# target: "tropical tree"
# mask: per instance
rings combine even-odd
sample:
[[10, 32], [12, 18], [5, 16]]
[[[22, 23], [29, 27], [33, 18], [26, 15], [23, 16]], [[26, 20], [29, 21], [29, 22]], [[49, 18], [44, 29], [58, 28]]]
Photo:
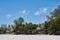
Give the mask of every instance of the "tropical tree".
[[51, 13], [51, 17], [53, 17], [52, 20], [48, 21], [50, 22], [50, 28], [49, 26], [50, 32], [50, 34], [55, 34], [57, 30], [58, 31], [60, 28], [60, 22], [59, 24], [60, 20], [60, 6], [59, 4], [58, 8], [57, 8], [52, 12]]
[[59, 4], [58, 8], [57, 8], [51, 13], [53, 17], [60, 17], [60, 6]]
[[24, 20], [21, 16], [19, 19], [18, 17], [18, 22], [21, 26], [22, 24], [24, 21]]
[[45, 34], [48, 34], [49, 32], [49, 30], [50, 22], [45, 21], [44, 28]]
[[55, 18], [55, 19], [50, 21], [50, 29], [52, 34], [55, 34], [57, 32], [55, 31], [60, 31], [60, 18]]
[[37, 27], [37, 25], [35, 24], [30, 23], [28, 24], [24, 27], [24, 29], [25, 33], [30, 34], [32, 34], [32, 31], [36, 29]]
[[14, 32], [17, 34], [23, 33], [22, 32], [24, 24], [22, 24], [24, 21], [25, 20], [21, 17], [15, 20], [14, 21], [14, 25], [15, 23], [14, 28]]

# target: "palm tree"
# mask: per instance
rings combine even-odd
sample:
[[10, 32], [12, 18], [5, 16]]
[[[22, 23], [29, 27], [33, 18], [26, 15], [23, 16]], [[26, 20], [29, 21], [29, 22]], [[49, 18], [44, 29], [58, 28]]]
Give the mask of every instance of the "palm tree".
[[15, 20], [14, 21], [15, 24], [14, 31], [15, 32], [18, 34], [22, 33], [23, 26], [22, 28], [23, 25], [22, 24], [24, 21], [25, 20], [21, 17]]
[[15, 19], [14, 22], [15, 26], [14, 24], [13, 32], [17, 34], [19, 32], [17, 32], [19, 29], [19, 24], [17, 19]]
[[14, 21], [15, 26], [16, 25], [18, 24], [18, 20], [16, 18]]
[[21, 26], [22, 24], [24, 21], [24, 20], [21, 16], [19, 19], [18, 17], [18, 21]]

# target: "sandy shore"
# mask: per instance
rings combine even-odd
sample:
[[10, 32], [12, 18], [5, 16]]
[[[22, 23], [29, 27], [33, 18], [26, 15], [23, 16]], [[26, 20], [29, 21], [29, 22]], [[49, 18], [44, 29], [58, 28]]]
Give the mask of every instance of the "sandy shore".
[[0, 40], [60, 40], [60, 36], [56, 36], [50, 35], [52, 36], [48, 35], [15, 35], [5, 34], [1, 34], [0, 36]]

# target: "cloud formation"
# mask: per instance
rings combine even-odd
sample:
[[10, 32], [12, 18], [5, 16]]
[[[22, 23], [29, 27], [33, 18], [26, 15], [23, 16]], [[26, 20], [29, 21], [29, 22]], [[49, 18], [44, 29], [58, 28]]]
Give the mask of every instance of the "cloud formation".
[[48, 9], [49, 8], [43, 8], [35, 12], [35, 15], [39, 15], [43, 13], [46, 13]]
[[24, 14], [26, 14], [30, 12], [27, 10], [20, 10], [19, 13]]
[[7, 14], [6, 17], [9, 18], [13, 15], [10, 14]]

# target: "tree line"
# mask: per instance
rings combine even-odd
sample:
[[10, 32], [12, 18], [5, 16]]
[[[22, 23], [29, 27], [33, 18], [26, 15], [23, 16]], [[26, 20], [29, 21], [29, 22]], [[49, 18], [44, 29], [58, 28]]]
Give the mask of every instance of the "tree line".
[[24, 23], [24, 19], [21, 17], [17, 19], [16, 19], [12, 22], [14, 22], [14, 25], [7, 25], [9, 26], [5, 25], [7, 24], [1, 25], [0, 30], [0, 34], [43, 34], [56, 35], [60, 35], [60, 5], [58, 5], [58, 8], [54, 9], [50, 14], [52, 15], [50, 16], [47, 15], [48, 21], [43, 22], [45, 23], [39, 24], [33, 24], [32, 22], [28, 23]]

